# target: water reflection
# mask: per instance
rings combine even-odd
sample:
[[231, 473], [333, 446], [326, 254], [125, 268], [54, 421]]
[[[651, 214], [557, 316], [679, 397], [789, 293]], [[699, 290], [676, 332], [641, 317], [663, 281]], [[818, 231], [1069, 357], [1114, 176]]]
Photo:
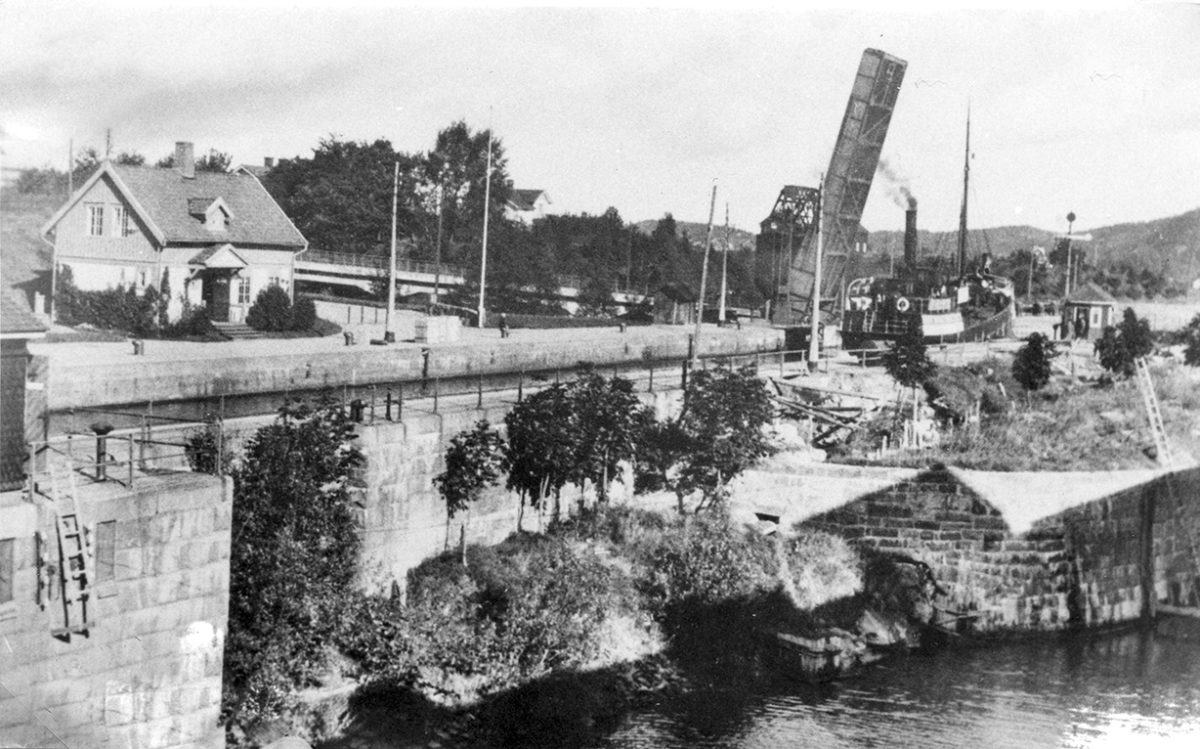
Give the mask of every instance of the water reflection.
[[632, 713], [620, 730], [596, 744], [603, 747], [770, 747], [807, 745], [825, 747], [1031, 747], [1200, 746], [1200, 644], [1165, 638], [1149, 632], [996, 645], [911, 656], [882, 664], [855, 681], [815, 688], [773, 674], [733, 675], [724, 680], [711, 673], [700, 675], [685, 693]]

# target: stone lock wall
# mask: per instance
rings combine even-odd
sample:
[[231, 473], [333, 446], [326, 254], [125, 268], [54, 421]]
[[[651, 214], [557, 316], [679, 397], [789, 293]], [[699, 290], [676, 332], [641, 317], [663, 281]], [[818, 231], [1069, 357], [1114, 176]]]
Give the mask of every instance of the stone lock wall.
[[[403, 589], [408, 571], [447, 548], [455, 548], [462, 536], [468, 543], [495, 544], [517, 530], [520, 507], [517, 495], [500, 487], [489, 489], [471, 509], [448, 522], [444, 503], [432, 481], [444, 468], [444, 455], [451, 439], [483, 418], [503, 432], [503, 420], [512, 403], [488, 408], [450, 411], [437, 414], [407, 411], [402, 421], [391, 422], [380, 420], [358, 427], [359, 444], [365, 456], [360, 518], [364, 543], [362, 555], [362, 584], [369, 590], [388, 590], [394, 583]], [[653, 406], [660, 419], [678, 406], [678, 391], [659, 391], [641, 394], [644, 401]], [[582, 493], [570, 486], [563, 489], [562, 508], [565, 513], [593, 499], [591, 492]], [[538, 519], [535, 509], [525, 506], [521, 526], [529, 531], [537, 528]], [[612, 491], [618, 493], [629, 488], [616, 483]]]
[[[85, 635], [53, 636], [50, 629], [63, 626], [63, 608], [60, 592], [42, 608], [38, 604], [37, 531], [48, 543], [55, 564], [58, 552], [54, 511], [47, 503], [30, 504], [18, 493], [5, 494], [0, 502], [0, 537], [13, 539], [12, 600], [0, 606], [0, 746], [139, 747], [225, 747], [224, 729], [218, 724], [229, 579], [231, 484], [208, 475], [182, 473], [140, 478], [133, 492], [113, 482], [77, 486], [82, 521], [91, 528], [96, 558], [92, 626]], [[106, 539], [107, 550], [98, 549], [98, 539]]]
[[839, 534], [856, 545], [924, 561], [947, 594], [936, 599], [943, 616], [965, 615], [963, 628], [979, 634], [1022, 633], [1122, 624], [1151, 613], [1155, 601], [1191, 606], [1200, 603], [1196, 539], [1200, 539], [1200, 468], [1166, 475], [1037, 521], [1029, 532], [1015, 536], [998, 510], [946, 471], [931, 470], [861, 495], [847, 503], [807, 519], [803, 526]]

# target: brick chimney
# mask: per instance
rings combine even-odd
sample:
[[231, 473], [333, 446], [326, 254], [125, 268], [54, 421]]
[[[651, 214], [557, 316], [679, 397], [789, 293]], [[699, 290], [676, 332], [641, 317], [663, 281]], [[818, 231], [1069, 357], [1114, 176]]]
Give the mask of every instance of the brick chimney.
[[275, 158], [271, 157], [264, 157], [264, 167], [271, 170], [275, 165]]
[[192, 142], [176, 142], [175, 156], [174, 158], [175, 166], [184, 178], [189, 179], [194, 178], [195, 172], [194, 150]]

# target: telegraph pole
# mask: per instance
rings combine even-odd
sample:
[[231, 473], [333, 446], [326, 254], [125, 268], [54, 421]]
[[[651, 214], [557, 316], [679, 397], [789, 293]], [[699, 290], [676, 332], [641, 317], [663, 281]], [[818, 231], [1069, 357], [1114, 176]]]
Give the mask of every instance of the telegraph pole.
[[713, 182], [706, 236], [706, 241], [703, 261], [697, 316], [695, 323], [695, 329], [692, 361], [694, 365], [699, 360], [701, 327], [704, 305], [704, 298], [706, 287], [709, 253], [712, 241], [712, 235], [717, 187], [717, 181], [714, 177]]
[[1067, 249], [1067, 261], [1066, 276], [1064, 286], [1064, 299], [1069, 298], [1071, 287], [1071, 274], [1072, 260], [1071, 253], [1072, 247], [1071, 240], [1071, 236], [1073, 229], [1073, 223], [1076, 217], [1073, 211], [1067, 214], [1068, 226], [1068, 231], [1066, 239]]
[[485, 324], [485, 299], [488, 231], [490, 208], [490, 180], [492, 164], [492, 132], [489, 124], [488, 134], [487, 163], [485, 174], [485, 193], [482, 244], [479, 299], [477, 312], [478, 328], [482, 329]]
[[726, 201], [725, 213], [724, 251], [723, 255], [718, 321], [723, 325], [726, 320], [727, 268], [728, 253], [730, 249], [729, 228], [729, 205]]
[[399, 163], [397, 160], [394, 164], [394, 178], [392, 216], [390, 258], [389, 258], [388, 295], [387, 308], [385, 314], [385, 322], [384, 341], [390, 343], [395, 341], [395, 334], [392, 328], [392, 324], [395, 311], [395, 285], [396, 265], [397, 231], [398, 180], [399, 170]]
[[435, 273], [433, 299], [433, 304], [437, 305], [439, 301], [440, 287], [441, 253], [443, 238], [443, 218], [444, 196], [444, 176], [439, 173], [439, 183], [437, 189], [437, 197], [438, 201], [437, 210], [437, 237], [435, 251]]

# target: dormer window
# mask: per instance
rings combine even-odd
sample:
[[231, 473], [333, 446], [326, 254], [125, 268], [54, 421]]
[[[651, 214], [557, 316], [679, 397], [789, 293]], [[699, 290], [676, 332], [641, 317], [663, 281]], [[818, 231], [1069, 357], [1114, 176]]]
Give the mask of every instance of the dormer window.
[[219, 198], [195, 198], [189, 199], [189, 213], [203, 221], [206, 229], [212, 232], [223, 232], [227, 230], [229, 220], [232, 216], [232, 212], [224, 201]]
[[221, 207], [215, 202], [206, 212], [205, 223], [206, 228], [210, 231], [219, 231], [224, 232], [227, 228], [227, 215]]

